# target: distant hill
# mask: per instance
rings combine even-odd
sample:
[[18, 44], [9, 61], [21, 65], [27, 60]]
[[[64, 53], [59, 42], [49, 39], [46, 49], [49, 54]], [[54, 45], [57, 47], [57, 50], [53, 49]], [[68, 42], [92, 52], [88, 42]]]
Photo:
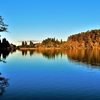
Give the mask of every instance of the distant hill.
[[100, 29], [97, 30], [96, 28], [95, 30], [87, 31], [88, 32], [83, 32], [69, 36], [67, 41], [64, 46], [65, 48], [74, 49], [78, 48], [79, 49], [92, 49], [96, 48], [100, 49]]

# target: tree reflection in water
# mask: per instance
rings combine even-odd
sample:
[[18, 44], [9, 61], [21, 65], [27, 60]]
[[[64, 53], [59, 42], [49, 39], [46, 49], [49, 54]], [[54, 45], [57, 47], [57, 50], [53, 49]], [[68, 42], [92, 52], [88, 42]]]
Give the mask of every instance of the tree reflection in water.
[[62, 58], [62, 54], [67, 56], [68, 59], [75, 62], [81, 62], [85, 64], [91, 65], [92, 67], [95, 66], [100, 66], [100, 50], [94, 49], [96, 50], [92, 50], [86, 49], [88, 50], [82, 49], [71, 49], [67, 50], [69, 49], [62, 50], [58, 49], [59, 50], [54, 49], [56, 50], [40, 50], [38, 49], [34, 50], [29, 50], [31, 51], [23, 50], [22, 53], [23, 57], [25, 55], [26, 57], [28, 51], [30, 54], [30, 56], [34, 55], [34, 51], [35, 52], [39, 54], [41, 54], [45, 57], [49, 59], [55, 59], [55, 56], [56, 58], [59, 54]]
[[[5, 91], [5, 88], [9, 86], [8, 79], [9, 78], [5, 78], [1, 76], [1, 72], [0, 75], [0, 96], [2, 96]], [[0, 50], [0, 62], [6, 63], [6, 59], [9, 54], [11, 51], [7, 50]]]
[[0, 74], [0, 96], [2, 96], [5, 91], [5, 87], [8, 87], [9, 86], [8, 79], [9, 78], [5, 78], [1, 76], [1, 72]]
[[8, 57], [9, 53], [12, 53], [16, 51], [17, 50], [0, 50], [0, 62], [6, 63], [6, 58]]
[[55, 57], [56, 57], [60, 54], [62, 58], [62, 54], [64, 54], [62, 52], [64, 51], [60, 50], [41, 50], [37, 49], [35, 50], [22, 50], [21, 53], [22, 51], [22, 56], [26, 56], [28, 51], [29, 51], [30, 56], [34, 55], [35, 52], [39, 54], [41, 54], [45, 57], [49, 59], [55, 59]]
[[72, 60], [76, 62], [80, 62], [93, 66], [91, 67], [96, 66], [98, 66], [99, 69], [100, 63], [100, 50], [94, 49], [96, 50], [85, 50], [79, 49], [81, 50], [74, 49], [72, 50], [67, 50], [67, 53], [68, 59]]
[[6, 63], [6, 58], [9, 54], [11, 52], [8, 50], [0, 50], [0, 62]]
[[[22, 50], [21, 53], [22, 51], [22, 56], [26, 56], [27, 54], [27, 50]], [[36, 50], [30, 50], [29, 53], [30, 51], [30, 56], [32, 56], [35, 51]]]

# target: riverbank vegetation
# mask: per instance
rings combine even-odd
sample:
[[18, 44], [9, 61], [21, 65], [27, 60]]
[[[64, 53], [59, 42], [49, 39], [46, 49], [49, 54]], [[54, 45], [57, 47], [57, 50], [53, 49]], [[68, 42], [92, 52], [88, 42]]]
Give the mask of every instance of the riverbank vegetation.
[[21, 49], [37, 49], [35, 48], [40, 49], [100, 49], [100, 29], [96, 30], [95, 28], [95, 30], [91, 30], [89, 31], [83, 32], [69, 36], [67, 40], [65, 41], [64, 42], [61, 38], [60, 42], [58, 39], [52, 38], [48, 38], [44, 40], [40, 43], [33, 43], [31, 40], [29, 45], [28, 46], [26, 41], [22, 41], [22, 45], [18, 47]]
[[65, 45], [65, 48], [74, 49], [100, 49], [100, 29], [96, 30], [95, 28], [95, 30], [87, 31], [88, 32], [83, 32], [69, 36], [67, 41]]
[[62, 46], [63, 42], [61, 38], [60, 42], [58, 39], [52, 38], [48, 38], [44, 40], [40, 43], [33, 43], [31, 40], [29, 44], [25, 41], [22, 41], [22, 45], [18, 46], [19, 49], [58, 49], [62, 48]]

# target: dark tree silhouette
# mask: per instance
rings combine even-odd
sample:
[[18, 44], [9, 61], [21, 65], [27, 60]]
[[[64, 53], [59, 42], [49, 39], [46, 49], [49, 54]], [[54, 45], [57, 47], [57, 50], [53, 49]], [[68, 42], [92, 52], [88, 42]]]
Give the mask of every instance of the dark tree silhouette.
[[0, 50], [0, 62], [6, 63], [6, 59], [10, 52], [9, 50]]
[[7, 33], [7, 27], [8, 25], [3, 22], [3, 19], [1, 15], [0, 17], [0, 32], [2, 32], [6, 31]]
[[[1, 15], [0, 17], [0, 32], [7, 32], [7, 27], [8, 25], [3, 22], [3, 19]], [[8, 41], [7, 42], [6, 38], [2, 39], [2, 42], [0, 37], [0, 49], [10, 47], [10, 45]], [[1, 38], [1, 34], [0, 36]]]
[[22, 41], [22, 47], [26, 46], [25, 45], [24, 41]]
[[[9, 86], [8, 79], [9, 78], [5, 78], [1, 76], [0, 75], [0, 96], [2, 96], [5, 91], [5, 87]], [[1, 75], [1, 72], [0, 74]]]

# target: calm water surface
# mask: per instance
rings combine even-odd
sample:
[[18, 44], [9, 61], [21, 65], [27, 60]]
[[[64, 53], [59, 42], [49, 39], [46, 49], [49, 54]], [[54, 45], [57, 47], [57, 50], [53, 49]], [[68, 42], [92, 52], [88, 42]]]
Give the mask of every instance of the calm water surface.
[[1, 73], [0, 77], [9, 78], [8, 82], [9, 84], [8, 86], [0, 84], [0, 100], [100, 100], [100, 51], [96, 50], [72, 50], [62, 51], [58, 50], [54, 51], [46, 50], [48, 51], [42, 51], [36, 50], [38, 51], [27, 51], [5, 52], [1, 52], [0, 54], [1, 56], [0, 61], [0, 71], [2, 74]]

